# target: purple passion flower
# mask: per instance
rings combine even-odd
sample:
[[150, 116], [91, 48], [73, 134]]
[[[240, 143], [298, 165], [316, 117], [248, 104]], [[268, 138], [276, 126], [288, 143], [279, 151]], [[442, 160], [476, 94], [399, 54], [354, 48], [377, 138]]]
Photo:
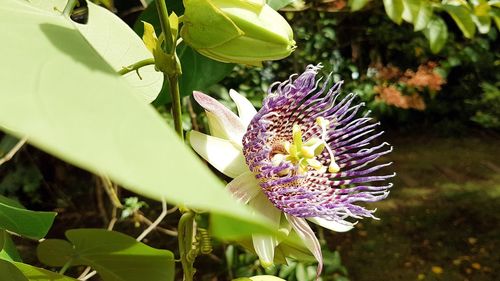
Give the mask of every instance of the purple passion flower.
[[[340, 98], [341, 81], [329, 87], [329, 79], [320, 85], [320, 79], [315, 78], [322, 65], [310, 66], [300, 76], [292, 75], [287, 81], [274, 83], [270, 88], [261, 108], [258, 113], [248, 100], [234, 91], [229, 92], [237, 106], [239, 117], [214, 99], [200, 92], [195, 92], [194, 97], [207, 113], [211, 136], [194, 131], [189, 134], [190, 142], [194, 150], [221, 172], [235, 179], [228, 184], [228, 188], [235, 198], [267, 217], [279, 231], [295, 232], [318, 261], [318, 275], [322, 268], [322, 256], [319, 242], [306, 220], [310, 221], [329, 229], [340, 232], [351, 230], [355, 223], [347, 220], [373, 216], [374, 211], [355, 204], [378, 201], [387, 197], [392, 184], [384, 182], [396, 174], [378, 175], [374, 173], [392, 163], [373, 165], [374, 161], [393, 150], [386, 142], [372, 146], [372, 142], [384, 132], [376, 132], [377, 123], [373, 123], [367, 114], [359, 118], [357, 114], [363, 104], [352, 105], [356, 96], [352, 94]], [[273, 263], [275, 250], [281, 242], [276, 237], [261, 235], [252, 235], [253, 246], [263, 265], [267, 266]]]

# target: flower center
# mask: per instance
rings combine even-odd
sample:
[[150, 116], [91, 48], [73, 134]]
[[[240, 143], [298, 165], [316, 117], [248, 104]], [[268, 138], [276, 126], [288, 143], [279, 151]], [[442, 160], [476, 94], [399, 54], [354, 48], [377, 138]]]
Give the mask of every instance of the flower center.
[[[303, 141], [302, 132], [300, 125], [294, 123], [292, 130], [292, 142], [286, 141], [277, 146], [273, 150], [273, 154], [271, 159], [274, 166], [277, 166], [284, 162], [288, 162], [296, 166], [298, 174], [304, 174], [311, 168], [321, 173], [329, 172], [334, 173], [338, 172], [341, 168], [335, 162], [334, 156], [333, 152], [326, 141], [327, 129], [330, 122], [321, 116], [316, 119], [315, 125], [319, 126], [321, 133], [321, 137], [310, 137], [307, 141]], [[330, 157], [330, 163], [328, 167], [324, 166], [316, 157], [320, 156], [323, 152], [325, 148], [327, 150]], [[289, 173], [288, 169], [280, 171], [279, 175], [285, 175]]]

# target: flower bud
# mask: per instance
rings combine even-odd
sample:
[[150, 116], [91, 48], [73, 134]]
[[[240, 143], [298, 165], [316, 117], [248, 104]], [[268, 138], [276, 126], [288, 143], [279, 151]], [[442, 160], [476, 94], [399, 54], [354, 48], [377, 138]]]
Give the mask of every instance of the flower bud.
[[259, 66], [263, 60], [277, 60], [287, 57], [295, 48], [292, 29], [285, 19], [262, 0], [184, 0], [185, 12], [183, 18], [183, 26], [181, 30], [181, 35], [184, 41], [203, 55], [221, 62], [239, 63]]

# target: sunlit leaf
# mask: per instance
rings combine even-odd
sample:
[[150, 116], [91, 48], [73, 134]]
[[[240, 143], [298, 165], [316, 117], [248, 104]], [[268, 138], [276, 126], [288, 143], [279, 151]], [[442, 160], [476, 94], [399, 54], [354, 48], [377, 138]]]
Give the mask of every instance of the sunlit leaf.
[[41, 239], [46, 235], [51, 226], [56, 215], [56, 212], [37, 212], [24, 209], [19, 207], [19, 204], [15, 203], [8, 199], [0, 195], [0, 229], [5, 229], [11, 232], [13, 232], [22, 236], [34, 239]]
[[166, 281], [173, 280], [175, 275], [174, 266], [174, 256], [170, 251], [154, 249], [122, 233], [100, 229], [74, 229], [66, 232], [66, 236], [71, 243], [63, 240], [49, 239], [42, 242], [37, 249], [38, 258], [44, 263], [51, 266], [62, 266], [71, 260], [71, 265], [85, 265], [90, 266], [95, 269], [104, 281]]
[[66, 276], [50, 271], [40, 268], [29, 265], [24, 263], [14, 262], [13, 265], [22, 272], [25, 277], [30, 281], [77, 281], [79, 280]]
[[[151, 107], [140, 100], [141, 92], [124, 81], [115, 71], [96, 51], [82, 35], [76, 24], [59, 13], [62, 8], [44, 10], [31, 5], [27, 0], [3, 0], [0, 6], [0, 24], [10, 27], [0, 29], [2, 40], [10, 43], [0, 45], [0, 59], [6, 67], [0, 68], [0, 76], [4, 82], [0, 84], [0, 127], [12, 135], [20, 137], [27, 136], [31, 144], [68, 162], [97, 174], [105, 174], [119, 184], [142, 195], [159, 200], [163, 198], [169, 201], [218, 213], [222, 216], [229, 216], [234, 220], [253, 223], [257, 231], [267, 230], [265, 219], [255, 217], [243, 206], [235, 202], [219, 181], [177, 137], [158, 113]], [[114, 16], [107, 13], [102, 16]]]
[[402, 22], [402, 14], [404, 9], [403, 0], [385, 0], [383, 1], [385, 10], [390, 19], [399, 24]]
[[476, 28], [474, 23], [472, 19], [472, 14], [470, 10], [464, 6], [443, 5], [444, 10], [451, 16], [466, 38], [471, 38], [474, 36]]
[[438, 53], [444, 46], [446, 42], [448, 34], [446, 23], [439, 17], [434, 17], [429, 23], [424, 31], [424, 33], [429, 41], [431, 50], [434, 53]]
[[[129, 26], [108, 10], [89, 2], [88, 4], [89, 12], [89, 18], [88, 23], [84, 25], [78, 24], [75, 25], [96, 51], [117, 71], [136, 62], [153, 57], [142, 41]], [[132, 86], [137, 87], [146, 102], [151, 102], [159, 95], [163, 82], [163, 73], [155, 71], [153, 64], [139, 69], [140, 78], [135, 71], [124, 75], [124, 77]]]
[[357, 11], [362, 9], [370, 0], [349, 0], [348, 4], [351, 9], [352, 12]]
[[11, 281], [28, 281], [28, 280], [25, 276], [16, 266], [9, 262], [4, 260], [0, 259], [0, 275], [2, 279], [0, 280]]

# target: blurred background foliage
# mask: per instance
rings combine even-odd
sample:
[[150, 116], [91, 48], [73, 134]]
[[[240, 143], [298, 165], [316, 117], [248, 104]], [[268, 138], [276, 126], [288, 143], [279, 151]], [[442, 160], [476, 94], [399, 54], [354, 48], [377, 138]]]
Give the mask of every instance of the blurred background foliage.
[[[206, 120], [201, 108], [187, 95], [192, 87], [205, 91], [235, 110], [227, 91], [232, 88], [249, 98], [255, 106], [259, 108], [271, 82], [287, 80], [290, 74], [301, 72], [307, 64], [324, 64], [323, 75], [331, 75], [332, 82], [344, 81], [343, 93], [355, 92], [375, 119], [380, 120], [396, 150], [390, 157], [398, 173], [395, 189], [388, 200], [377, 205], [381, 222], [361, 222], [355, 231], [344, 234], [320, 233], [325, 255], [324, 280], [344, 281], [349, 280], [494, 280], [495, 272], [499, 272], [498, 214], [500, 187], [499, 133], [500, 127], [500, 59], [498, 19], [499, 1], [437, 1], [320, 0], [293, 3], [281, 10], [294, 29], [297, 49], [289, 58], [276, 62], [267, 62], [260, 68], [237, 65], [211, 66], [218, 71], [204, 70], [205, 81], [193, 81], [186, 72], [183, 109], [185, 130], [206, 128]], [[26, 147], [0, 169], [0, 193], [17, 199], [32, 209], [57, 210], [59, 215], [49, 237], [61, 237], [66, 229], [77, 227], [103, 227], [109, 223], [109, 215], [112, 210], [96, 177], [30, 147]], [[213, 253], [200, 258], [197, 267], [199, 280], [226, 280], [231, 278], [261, 274], [273, 274], [289, 280], [305, 281], [315, 279], [316, 268], [313, 262], [294, 262], [266, 270], [259, 266], [257, 257], [240, 247], [214, 241]], [[159, 205], [122, 190], [120, 196], [125, 207], [118, 216], [117, 229], [131, 234], [140, 232], [139, 228], [148, 224], [146, 217], [156, 217], [159, 212]], [[150, 1], [99, 0], [98, 2], [115, 12], [142, 36], [138, 17], [151, 19], [147, 6]], [[178, 218], [173, 213], [146, 242], [157, 247], [175, 248], [175, 225]], [[171, 121], [168, 95], [164, 92], [154, 103], [167, 121]], [[27, 261], [36, 264], [29, 242], [18, 240], [19, 249]], [[6, 135], [0, 143], [0, 154], [5, 154], [18, 141]], [[186, 61], [197, 62], [192, 50], [186, 49]], [[404, 5], [420, 3], [420, 7], [405, 10]], [[183, 11], [177, 0], [174, 9]], [[461, 4], [458, 10], [448, 5]], [[208, 224], [205, 216], [199, 225]], [[227, 77], [217, 83], [227, 73]]]
[[[439, 53], [433, 53], [424, 32], [415, 32], [411, 24], [404, 22], [399, 26], [389, 19], [382, 5], [372, 5], [368, 8], [354, 12], [349, 11], [346, 1], [323, 1], [316, 6], [312, 6], [305, 10], [296, 12], [284, 12], [294, 29], [298, 48], [290, 57], [282, 61], [266, 63], [262, 69], [237, 66], [232, 74], [220, 84], [225, 88], [235, 88], [248, 96], [258, 105], [269, 84], [274, 81], [286, 79], [290, 72], [298, 73], [308, 64], [322, 63], [325, 67], [323, 71], [325, 75], [332, 72], [334, 81], [344, 80], [344, 90], [357, 93], [378, 120], [382, 120], [385, 126], [394, 126], [412, 129], [416, 126], [423, 126], [447, 133], [455, 133], [470, 127], [477, 127], [499, 129], [499, 108], [500, 54], [498, 50], [498, 29], [490, 28], [486, 34], [477, 34], [471, 39], [466, 38], [448, 14], [442, 16], [448, 27], [448, 36]], [[224, 93], [220, 97], [228, 97]]]

